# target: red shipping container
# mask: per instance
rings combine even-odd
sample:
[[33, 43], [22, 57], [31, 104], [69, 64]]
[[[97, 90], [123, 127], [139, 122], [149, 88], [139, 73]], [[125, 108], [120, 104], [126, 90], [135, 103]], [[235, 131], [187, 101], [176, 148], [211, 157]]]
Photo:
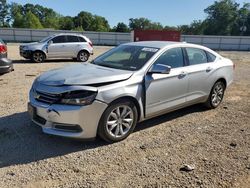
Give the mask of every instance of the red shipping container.
[[180, 41], [181, 39], [181, 33], [177, 31], [159, 30], [134, 30], [134, 41]]

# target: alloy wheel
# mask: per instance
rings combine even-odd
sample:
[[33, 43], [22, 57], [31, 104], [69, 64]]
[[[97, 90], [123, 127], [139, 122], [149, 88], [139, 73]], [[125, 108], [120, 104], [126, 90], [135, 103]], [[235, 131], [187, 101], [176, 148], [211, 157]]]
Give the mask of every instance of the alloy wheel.
[[214, 88], [212, 92], [211, 98], [211, 102], [213, 106], [217, 107], [221, 102], [223, 98], [224, 92], [224, 87], [222, 83], [220, 82], [218, 82]]
[[107, 119], [106, 127], [107, 133], [111, 136], [115, 138], [118, 138], [123, 136], [127, 134], [130, 130], [134, 122], [134, 118], [133, 111], [129, 106], [123, 105], [121, 106], [119, 106], [112, 110]]
[[89, 55], [85, 52], [80, 52], [80, 53], [79, 57], [80, 61], [85, 62], [88, 60]]
[[33, 60], [36, 62], [43, 62], [44, 60], [44, 55], [43, 54], [39, 52], [35, 52], [33, 55]]

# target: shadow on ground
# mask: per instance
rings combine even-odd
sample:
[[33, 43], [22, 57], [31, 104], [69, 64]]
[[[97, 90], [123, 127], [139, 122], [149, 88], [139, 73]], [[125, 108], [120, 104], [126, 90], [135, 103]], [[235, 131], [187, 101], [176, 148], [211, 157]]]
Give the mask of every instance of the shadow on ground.
[[[68, 62], [73, 63], [75, 63], [73, 62], [78, 63], [78, 61], [71, 59], [48, 59], [50, 60], [46, 60], [42, 63], [40, 63], [40, 64], [53, 63], [66, 63]], [[31, 61], [32, 60], [23, 60], [17, 59], [19, 60], [12, 60], [13, 64], [39, 64]]]
[[[108, 144], [98, 138], [94, 141], [80, 141], [57, 137], [43, 134], [40, 127], [36, 126], [33, 122], [32, 124], [30, 120], [27, 112], [21, 112], [23, 113], [18, 113], [8, 116], [0, 118], [0, 145], [1, 143], [0, 152], [0, 168], [13, 165], [21, 164], [25, 164], [49, 158], [60, 156], [79, 151], [82, 151], [104, 146]], [[140, 131], [160, 124], [191, 113], [203, 111], [206, 109], [198, 105], [196, 105], [191, 107], [176, 111], [141, 123], [136, 127], [135, 131]]]

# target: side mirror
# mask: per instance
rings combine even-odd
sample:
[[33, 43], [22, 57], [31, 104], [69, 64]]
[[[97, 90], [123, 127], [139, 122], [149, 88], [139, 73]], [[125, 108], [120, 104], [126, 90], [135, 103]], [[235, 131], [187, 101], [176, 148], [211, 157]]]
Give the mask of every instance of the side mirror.
[[169, 74], [171, 70], [171, 66], [166, 65], [162, 64], [154, 64], [150, 69], [148, 72], [149, 73], [154, 74], [152, 73], [165, 74]]

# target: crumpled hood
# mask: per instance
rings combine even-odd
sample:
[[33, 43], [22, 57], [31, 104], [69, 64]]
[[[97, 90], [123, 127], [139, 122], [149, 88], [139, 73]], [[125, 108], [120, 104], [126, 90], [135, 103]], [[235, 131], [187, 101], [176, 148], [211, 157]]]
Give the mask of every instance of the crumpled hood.
[[40, 43], [38, 42], [33, 42], [31, 43], [21, 43], [20, 46], [27, 46], [36, 45]]
[[84, 85], [99, 84], [103, 83], [119, 81], [128, 79], [133, 73], [132, 71], [128, 71], [116, 69], [108, 68], [87, 63], [81, 63], [83, 64], [78, 64], [67, 66], [62, 68], [56, 69], [44, 73], [36, 80], [40, 83], [44, 85], [54, 86], [69, 85]]

